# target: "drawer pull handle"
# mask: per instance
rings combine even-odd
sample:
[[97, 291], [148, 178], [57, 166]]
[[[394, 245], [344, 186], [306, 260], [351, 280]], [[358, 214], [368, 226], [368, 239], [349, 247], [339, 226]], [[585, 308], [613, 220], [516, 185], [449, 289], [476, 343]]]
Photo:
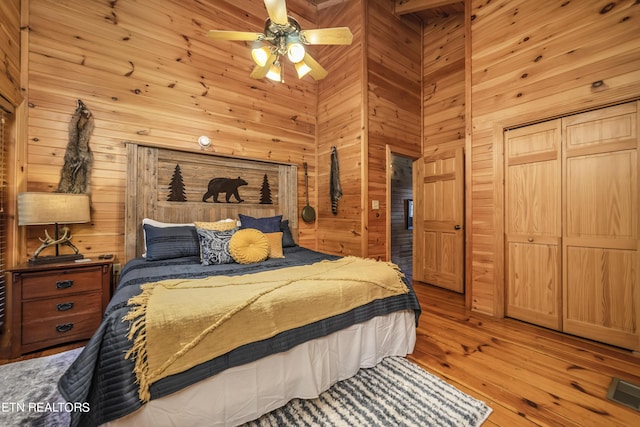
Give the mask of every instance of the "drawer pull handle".
[[69, 288], [73, 286], [73, 280], [63, 280], [65, 281], [60, 281], [56, 282], [56, 288], [59, 289], [64, 289]]
[[57, 312], [58, 311], [66, 311], [71, 309], [74, 307], [74, 303], [72, 302], [68, 302], [64, 303], [61, 303], [56, 305]]
[[64, 333], [69, 331], [73, 328], [74, 324], [72, 323], [68, 323], [64, 324], [58, 325], [56, 327], [56, 331], [60, 333]]

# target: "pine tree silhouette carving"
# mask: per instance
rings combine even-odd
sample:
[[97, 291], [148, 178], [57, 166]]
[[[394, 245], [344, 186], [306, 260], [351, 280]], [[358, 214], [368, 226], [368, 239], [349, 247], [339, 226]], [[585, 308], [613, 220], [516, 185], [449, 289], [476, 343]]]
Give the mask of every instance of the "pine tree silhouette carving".
[[272, 204], [271, 193], [270, 187], [267, 175], [266, 173], [263, 178], [263, 182], [260, 190], [261, 196], [260, 200], [260, 204]]
[[171, 180], [169, 184], [169, 190], [170, 192], [167, 201], [186, 202], [185, 188], [179, 164], [176, 164]]

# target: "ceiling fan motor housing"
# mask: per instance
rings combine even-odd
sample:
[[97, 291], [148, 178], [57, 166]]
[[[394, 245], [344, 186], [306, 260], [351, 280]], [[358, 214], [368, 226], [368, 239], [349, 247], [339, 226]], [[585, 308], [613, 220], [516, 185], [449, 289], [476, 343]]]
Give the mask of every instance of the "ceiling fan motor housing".
[[277, 55], [286, 55], [288, 45], [292, 43], [306, 43], [300, 35], [301, 27], [295, 18], [288, 16], [288, 22], [286, 25], [282, 25], [272, 22], [270, 18], [267, 18], [265, 25], [265, 31], [264, 29], [265, 36], [264, 40], [269, 42], [275, 46]]

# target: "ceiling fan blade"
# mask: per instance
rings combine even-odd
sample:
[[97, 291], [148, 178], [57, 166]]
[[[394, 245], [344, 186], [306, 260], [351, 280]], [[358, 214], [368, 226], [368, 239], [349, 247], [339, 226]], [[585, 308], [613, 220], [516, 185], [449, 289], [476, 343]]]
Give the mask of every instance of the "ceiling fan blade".
[[300, 31], [300, 38], [303, 43], [308, 44], [315, 45], [319, 44], [324, 45], [348, 45], [352, 43], [353, 35], [348, 27], [336, 27], [334, 28], [310, 29]]
[[264, 0], [265, 6], [267, 10], [271, 22], [275, 23], [279, 25], [288, 25], [288, 18], [285, 0]]
[[269, 70], [271, 65], [260, 66], [258, 65], [256, 66], [255, 66], [250, 75], [251, 78], [256, 79], [263, 79], [267, 74]]
[[271, 67], [277, 58], [275, 55], [271, 55], [266, 61], [264, 66], [257, 65], [251, 72], [250, 77], [254, 79], [263, 79], [268, 73]]
[[328, 74], [328, 71], [321, 66], [315, 59], [308, 54], [305, 54], [303, 61], [307, 66], [311, 68], [308, 74], [316, 80], [320, 80], [325, 78]]
[[215, 40], [243, 41], [258, 41], [263, 40], [265, 36], [261, 33], [247, 32], [237, 31], [215, 30], [208, 30], [207, 36]]

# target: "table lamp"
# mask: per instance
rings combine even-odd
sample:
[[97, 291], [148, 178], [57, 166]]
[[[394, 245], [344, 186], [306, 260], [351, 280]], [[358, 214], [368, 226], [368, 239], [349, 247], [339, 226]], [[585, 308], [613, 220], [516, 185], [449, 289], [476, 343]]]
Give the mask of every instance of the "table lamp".
[[[84, 257], [70, 241], [72, 237], [69, 233], [69, 229], [66, 225], [59, 229], [59, 224], [85, 223], [90, 221], [90, 209], [89, 196], [85, 194], [55, 193], [43, 192], [25, 192], [18, 194], [18, 225], [55, 225], [55, 238], [51, 237], [45, 229], [45, 238], [39, 239], [42, 243], [29, 261], [29, 264], [43, 264], [73, 261]], [[39, 256], [43, 250], [55, 244], [55, 256]], [[75, 252], [72, 254], [59, 254], [59, 245], [68, 246]]]

